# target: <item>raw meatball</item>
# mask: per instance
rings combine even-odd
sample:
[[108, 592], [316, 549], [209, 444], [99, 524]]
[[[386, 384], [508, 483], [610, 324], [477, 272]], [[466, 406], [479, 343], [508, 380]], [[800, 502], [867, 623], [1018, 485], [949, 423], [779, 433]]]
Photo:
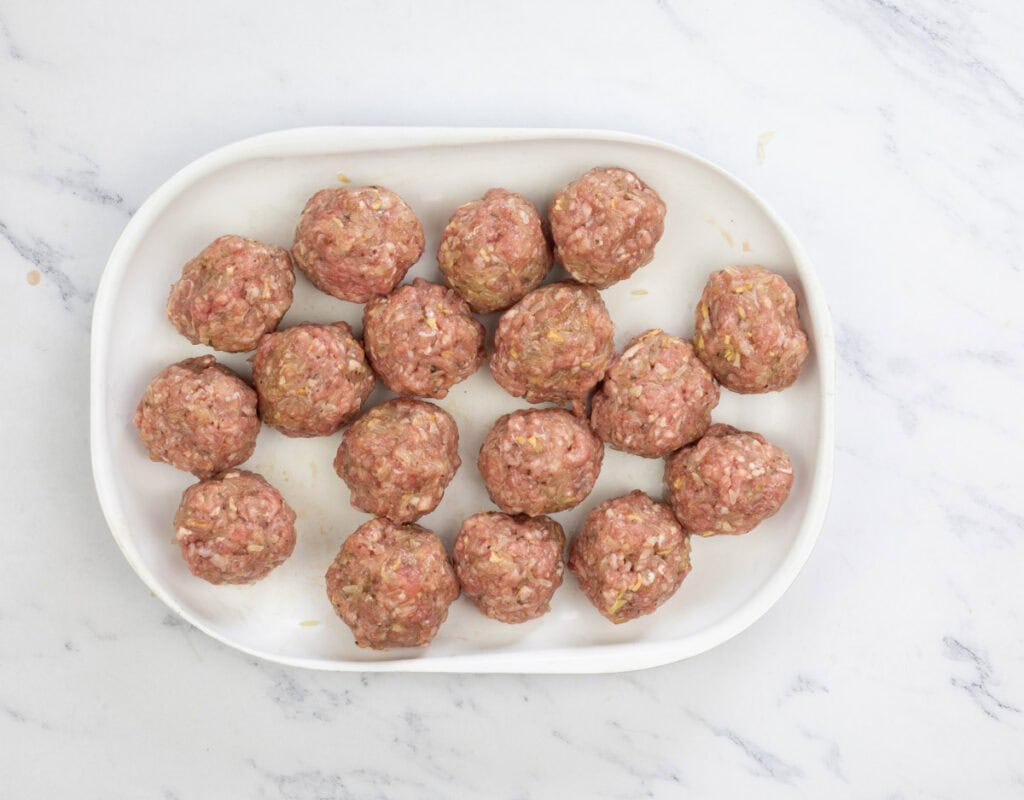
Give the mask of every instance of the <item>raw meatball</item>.
[[135, 412], [134, 423], [151, 460], [165, 462], [199, 477], [208, 477], [242, 463], [252, 455], [261, 423], [257, 415], [257, 395], [249, 385], [229, 369], [217, 363], [213, 356], [207, 355], [181, 361], [166, 368], [149, 384]]
[[467, 518], [462, 524], [454, 544], [455, 569], [463, 591], [482, 613], [501, 622], [518, 623], [537, 618], [549, 611], [551, 597], [562, 582], [565, 538], [562, 526], [545, 516], [533, 518], [522, 516], [512, 517], [498, 512], [482, 512]]
[[177, 540], [184, 558], [193, 574], [214, 584], [243, 584], [257, 582], [289, 557], [295, 545], [295, 514], [278, 491], [257, 474], [240, 470], [233, 470], [195, 484], [185, 491], [174, 519]]
[[592, 287], [567, 282], [547, 285], [531, 292], [501, 317], [495, 337], [495, 350], [491, 363], [493, 377], [509, 393], [533, 403], [550, 402], [561, 404], [571, 403], [576, 413], [583, 413], [587, 394], [602, 377], [613, 354], [613, 324], [599, 293]]
[[317, 288], [340, 299], [362, 303], [375, 296], [388, 294], [402, 279], [407, 271], [420, 257], [424, 248], [424, 235], [422, 225], [411, 209], [398, 195], [383, 187], [369, 186], [357, 188], [320, 190], [307, 201], [296, 230], [292, 253], [296, 264]]
[[253, 379], [259, 395], [260, 415], [265, 423], [292, 437], [326, 436], [334, 433], [356, 414], [373, 389], [374, 379], [360, 344], [353, 336], [349, 325], [343, 321], [330, 324], [305, 323], [261, 337], [253, 362]]
[[576, 280], [602, 288], [624, 279], [652, 260], [655, 246], [662, 236], [666, 207], [659, 195], [630, 171], [619, 168], [594, 168], [557, 193], [549, 209], [549, 219], [555, 246], [555, 257]]
[[335, 470], [349, 488], [351, 504], [360, 510], [401, 523], [415, 520], [436, 508], [461, 462], [458, 452], [459, 435], [455, 421], [447, 412], [431, 403], [408, 398], [398, 398], [371, 409], [346, 430], [334, 461]]
[[633, 339], [622, 354], [612, 361], [601, 387], [593, 397], [591, 419], [594, 431], [606, 442], [617, 449], [647, 457], [662, 457], [699, 438], [710, 425], [710, 413], [719, 400], [719, 388], [710, 372], [696, 356], [691, 343], [653, 328]]
[[399, 394], [443, 398], [450, 387], [473, 374], [484, 359], [484, 327], [471, 315], [469, 306], [454, 290], [416, 278], [412, 284], [400, 287], [388, 296], [372, 299], [364, 308], [363, 335], [371, 365], [388, 388]]
[[575, 575], [582, 589], [598, 611], [614, 623], [618, 624], [653, 612], [676, 592], [691, 568], [689, 538], [666, 505], [654, 501], [642, 491], [635, 492], [604, 502], [591, 511], [570, 547], [569, 568]]
[[599, 474], [604, 454], [602, 442], [593, 433], [585, 421], [561, 409], [520, 410], [501, 417], [486, 436], [478, 455], [478, 467], [492, 501], [509, 514], [523, 513], [534, 516], [573, 508], [589, 495]]
[[238, 236], [230, 235], [218, 238], [184, 265], [180, 279], [172, 286], [167, 306], [167, 315], [179, 332], [194, 344], [204, 344], [222, 351], [241, 352], [254, 349], [260, 336], [275, 329], [291, 304], [295, 278], [290, 255], [282, 248]]
[[782, 277], [760, 266], [728, 267], [712, 274], [707, 282], [696, 312], [694, 345], [698, 355], [725, 387], [741, 393], [758, 393], [785, 389], [796, 380], [808, 352], [808, 340], [799, 320], [796, 296]]
[[465, 204], [456, 209], [443, 233], [438, 251], [438, 262], [448, 284], [459, 292], [477, 313], [487, 313], [507, 308], [540, 284], [552, 266], [552, 256], [543, 232], [540, 216], [534, 206], [521, 195], [497, 188], [486, 192], [482, 198]]
[[338, 615], [351, 628], [358, 646], [380, 649], [426, 645], [432, 640], [447, 616], [448, 606], [459, 596], [459, 586], [442, 541], [433, 533], [415, 524], [399, 525], [384, 519], [373, 519], [360, 527], [347, 538], [326, 574], [327, 594]]
[[777, 512], [789, 495], [793, 478], [791, 463], [786, 453], [757, 433], [741, 432], [729, 425], [717, 424], [711, 426], [703, 438], [669, 458], [666, 465], [665, 478], [668, 499], [678, 519], [687, 530], [703, 536], [719, 534], [740, 534], [750, 531], [761, 521]]

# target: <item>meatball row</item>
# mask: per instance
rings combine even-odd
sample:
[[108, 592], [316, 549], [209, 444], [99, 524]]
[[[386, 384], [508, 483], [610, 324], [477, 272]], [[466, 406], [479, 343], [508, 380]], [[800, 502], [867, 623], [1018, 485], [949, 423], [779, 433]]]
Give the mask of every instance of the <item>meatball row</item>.
[[[380, 515], [348, 537], [326, 575], [328, 597], [361, 646], [375, 648], [422, 646], [433, 638], [461, 589], [483, 614], [505, 623], [521, 623], [543, 615], [562, 580], [565, 536], [560, 525], [546, 516], [482, 512], [465, 519], [458, 533], [451, 562], [439, 537], [410, 521], [435, 505], [452, 471], [432, 475], [429, 466], [416, 476], [437, 488], [426, 503], [409, 505], [407, 492], [389, 495], [401, 499], [399, 520]], [[674, 454], [666, 464], [667, 505], [637, 491], [599, 504], [587, 516], [570, 549], [568, 565], [586, 596], [600, 613], [616, 624], [652, 613], [676, 592], [691, 568], [689, 534], [743, 533], [779, 509], [789, 492], [793, 473], [786, 454], [757, 434], [742, 433], [727, 425], [714, 425], [697, 443]], [[212, 583], [251, 583], [264, 577], [288, 557], [295, 545], [294, 513], [275, 489], [254, 473], [235, 470], [201, 481], [186, 491], [173, 523], [183, 556], [192, 573]], [[339, 448], [339, 475], [347, 465], [378, 461], [397, 449], [403, 451], [390, 468], [423, 461], [425, 452], [408, 451], [402, 432], [458, 435], [444, 411], [422, 401], [402, 397], [372, 411], [365, 431], [355, 430], [356, 439], [378, 428], [391, 429], [369, 449], [350, 459], [352, 444]], [[552, 425], [586, 425], [563, 410], [550, 408]], [[386, 479], [377, 489], [386, 496], [393, 487]], [[425, 414], [429, 424], [416, 429], [417, 416]], [[426, 450], [439, 449], [437, 442], [428, 442]], [[458, 468], [454, 445], [448, 451]], [[537, 417], [544, 411], [520, 412]]]

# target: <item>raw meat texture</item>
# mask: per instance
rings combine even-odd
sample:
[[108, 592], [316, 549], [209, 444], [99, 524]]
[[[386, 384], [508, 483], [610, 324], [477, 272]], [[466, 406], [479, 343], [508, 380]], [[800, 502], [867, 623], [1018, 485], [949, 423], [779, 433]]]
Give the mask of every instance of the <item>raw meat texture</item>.
[[179, 332], [194, 344], [204, 344], [221, 351], [242, 352], [254, 349], [260, 336], [274, 330], [291, 305], [295, 278], [289, 253], [282, 248], [228, 234], [217, 239], [184, 265], [180, 279], [172, 286], [167, 307], [167, 315]]
[[425, 243], [422, 224], [407, 204], [394, 192], [378, 185], [354, 188], [320, 190], [307, 201], [296, 229], [292, 253], [296, 265], [318, 289], [342, 300], [364, 303], [373, 297], [388, 294], [402, 279], [408, 270], [422, 255]]
[[492, 501], [507, 513], [534, 516], [573, 508], [589, 495], [600, 472], [604, 453], [603, 444], [590, 429], [586, 421], [562, 409], [519, 410], [500, 418], [485, 438], [478, 456], [478, 467]]
[[374, 379], [361, 345], [354, 337], [348, 323], [339, 322], [330, 324], [303, 323], [262, 337], [253, 360], [253, 378], [259, 397], [260, 414], [263, 421], [288, 436], [297, 437], [327, 436], [336, 432], [357, 413], [373, 389]]
[[484, 360], [484, 327], [471, 314], [469, 306], [454, 290], [416, 278], [412, 284], [401, 286], [388, 296], [372, 299], [364, 309], [363, 333], [368, 356], [373, 369], [389, 389], [399, 394], [437, 398], [445, 397], [450, 387], [472, 375]]
[[552, 256], [536, 209], [524, 196], [495, 187], [486, 192], [482, 198], [462, 205], [453, 214], [442, 235], [438, 251], [438, 262], [448, 285], [457, 290], [476, 313], [487, 313], [508, 308], [541, 283], [551, 268]]
[[728, 267], [711, 274], [696, 310], [694, 343], [696, 352], [723, 386], [740, 393], [757, 393], [782, 390], [794, 383], [808, 354], [808, 340], [798, 317], [796, 296], [782, 277], [759, 266]]
[[443, 544], [434, 533], [414, 524], [399, 525], [384, 519], [373, 519], [360, 527], [347, 538], [326, 574], [327, 594], [338, 615], [352, 629], [357, 646], [375, 649], [424, 646], [431, 641], [446, 618], [449, 605], [459, 596], [459, 585]]
[[254, 450], [260, 423], [257, 413], [257, 395], [249, 385], [229, 369], [217, 363], [211, 354], [173, 363], [150, 382], [135, 412], [134, 423], [151, 460], [165, 462], [199, 477], [209, 477], [246, 461]]
[[764, 519], [776, 513], [788, 497], [793, 481], [792, 466], [786, 453], [780, 448], [767, 442], [760, 434], [740, 431], [728, 425], [717, 424], [711, 426], [702, 439], [670, 457], [666, 462], [665, 479], [668, 500], [681, 524], [689, 531], [703, 536], [746, 533]]
[[456, 572], [463, 591], [482, 613], [496, 620], [507, 623], [521, 623], [541, 616], [550, 610], [550, 600], [562, 582], [565, 536], [561, 526], [546, 516], [532, 518], [520, 515], [513, 517], [499, 512], [482, 512], [469, 517], [462, 523], [454, 545], [454, 559]]
[[176, 537], [183, 556], [193, 574], [213, 584], [247, 584], [260, 580], [289, 557], [293, 551], [296, 539], [294, 523], [296, 515], [278, 491], [257, 474], [241, 470], [231, 470], [193, 485], [186, 490], [174, 518]]
[[577, 281], [604, 288], [628, 277], [653, 259], [655, 246], [663, 234], [666, 207], [659, 195], [630, 171], [619, 168], [594, 168], [556, 193], [548, 213], [555, 248], [555, 258]]
[[401, 523], [415, 520], [436, 508], [461, 462], [458, 452], [459, 435], [455, 421], [448, 413], [431, 403], [408, 398], [398, 398], [371, 409], [352, 424], [345, 432], [334, 462], [335, 470], [349, 487], [351, 504], [360, 510]]
[[699, 438], [710, 426], [710, 413], [719, 401], [719, 389], [710, 371], [697, 357], [690, 342], [653, 328], [631, 340], [621, 355], [615, 357], [592, 401], [591, 421], [594, 430], [604, 441], [617, 449], [647, 457], [662, 457]]
[[666, 505], [654, 501], [642, 492], [635, 492], [604, 502], [591, 511], [570, 547], [569, 568], [575, 575], [581, 588], [598, 611], [614, 623], [619, 624], [653, 612], [676, 592], [691, 568], [689, 538]]
[[509, 393], [533, 403], [548, 402], [571, 405], [575, 413], [583, 414], [587, 395], [602, 377], [613, 355], [613, 324], [599, 293], [592, 287], [569, 282], [545, 285], [528, 294], [501, 317], [495, 337], [495, 351], [490, 364], [494, 379]]

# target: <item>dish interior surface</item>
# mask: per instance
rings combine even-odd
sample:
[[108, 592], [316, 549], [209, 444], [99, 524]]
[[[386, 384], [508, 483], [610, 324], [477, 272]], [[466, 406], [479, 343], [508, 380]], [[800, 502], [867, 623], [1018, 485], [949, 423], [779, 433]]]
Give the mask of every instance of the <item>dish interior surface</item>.
[[[637, 137], [601, 133], [371, 129], [314, 129], [271, 134], [224, 148], [185, 169], [154, 194], [127, 228], [110, 259], [97, 301], [93, 335], [92, 445], [97, 487], [114, 536], [134, 568], [155, 593], [189, 621], [228, 644], [273, 660], [319, 668], [478, 671], [608, 671], [663, 664], [707, 649], [750, 625], [776, 601], [804, 563], [823, 520], [831, 475], [832, 440], [833, 348], [828, 314], [814, 276], [791, 235], [747, 189], [718, 169], [682, 151]], [[441, 282], [435, 256], [440, 233], [455, 207], [498, 185], [524, 194], [544, 212], [555, 190], [596, 164], [629, 167], [660, 193], [668, 208], [665, 231], [652, 263], [602, 293], [615, 324], [618, 351], [633, 336], [653, 326], [690, 338], [694, 308], [709, 272], [730, 264], [759, 263], [781, 273], [795, 290], [812, 348], [797, 385], [781, 393], [743, 397], [723, 389], [712, 419], [762, 433], [790, 453], [795, 475], [791, 496], [780, 512], [746, 536], [693, 538], [692, 572], [676, 595], [655, 614], [615, 627], [591, 607], [568, 571], [547, 616], [515, 627], [484, 618], [464, 597], [455, 602], [437, 638], [428, 649], [375, 652], [358, 648], [325, 596], [324, 575], [344, 538], [370, 517], [349, 507], [347, 489], [331, 466], [341, 436], [292, 440], [264, 425], [247, 468], [259, 472], [281, 491], [297, 513], [298, 545], [289, 561], [253, 587], [213, 586], [190, 575], [175, 543], [171, 519], [191, 476], [148, 459], [132, 424], [133, 411], [149, 380], [167, 364], [214, 350], [189, 344], [164, 317], [167, 294], [183, 263], [219, 235], [233, 233], [288, 247], [304, 201], [321, 187], [378, 184], [394, 190], [408, 202], [424, 223], [427, 241], [423, 257], [407, 276]], [[458, 422], [462, 463], [439, 508], [419, 521], [450, 545], [463, 517], [493, 509], [476, 470], [476, 455], [487, 430], [501, 414], [530, 406], [498, 388], [486, 365], [439, 402]], [[638, 488], [661, 499], [663, 462], [606, 450], [603, 471], [592, 495], [574, 510], [554, 515], [571, 539], [589, 510], [604, 500]], [[330, 298], [297, 273], [295, 302], [282, 324], [346, 320], [360, 332], [362, 306]], [[219, 360], [249, 378], [248, 354], [215, 353]], [[498, 314], [485, 316], [489, 346]], [[391, 396], [378, 384], [369, 406]], [[548, 280], [566, 278], [557, 266]]]

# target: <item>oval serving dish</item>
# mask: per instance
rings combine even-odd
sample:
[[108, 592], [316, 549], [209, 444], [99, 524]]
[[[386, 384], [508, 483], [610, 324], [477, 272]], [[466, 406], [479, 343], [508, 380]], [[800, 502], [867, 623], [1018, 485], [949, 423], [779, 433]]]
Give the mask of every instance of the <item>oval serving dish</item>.
[[[675, 147], [633, 135], [599, 131], [494, 129], [337, 127], [288, 130], [259, 136], [221, 148], [187, 166], [154, 192], [126, 226], [104, 271], [94, 307], [91, 360], [91, 447], [96, 489], [113, 535], [135, 572], [170, 608], [210, 636], [253, 655], [292, 665], [333, 670], [487, 672], [609, 672], [656, 666], [704, 652], [749, 627], [780, 598], [807, 559], [824, 521], [832, 478], [835, 387], [835, 350], [829, 314], [819, 282], [799, 243], [772, 211], [740, 182], [708, 162]], [[171, 519], [191, 476], [149, 461], [130, 420], [147, 382], [168, 363], [211, 351], [185, 341], [164, 317], [167, 294], [183, 263], [220, 234], [233, 233], [289, 247], [300, 210], [313, 191], [340, 183], [385, 185], [400, 194], [422, 219], [428, 239], [424, 256], [408, 275], [441, 282], [434, 256], [441, 231], [455, 207], [498, 185], [524, 194], [543, 211], [556, 189], [596, 165], [618, 165], [633, 170], [660, 193], [668, 208], [665, 232], [652, 263], [602, 293], [616, 326], [616, 346], [651, 326], [689, 338], [694, 308], [709, 272], [732, 263], [760, 263], [782, 274], [797, 293], [812, 352], [796, 385], [780, 393], [741, 396], [725, 390], [712, 418], [765, 435], [788, 451], [796, 474], [791, 496], [781, 511], [745, 537], [693, 538], [693, 570], [677, 594], [653, 615], [614, 627], [591, 607], [568, 572], [547, 616], [523, 625], [504, 625], [485, 618], [463, 598], [455, 602], [434, 643], [426, 649], [377, 652], [359, 649], [325, 597], [323, 574], [346, 536], [368, 518], [348, 505], [348, 492], [330, 466], [341, 436], [290, 440], [264, 425], [254, 456], [244, 465], [271, 480], [298, 512], [298, 543], [291, 559], [253, 587], [213, 586], [191, 576], [173, 540]], [[485, 366], [440, 401], [460, 425], [462, 465], [439, 508], [419, 521], [450, 544], [462, 518], [492, 508], [475, 468], [476, 455], [483, 437], [498, 415], [527, 406], [498, 388]], [[571, 539], [586, 513], [601, 501], [637, 488], [661, 498], [662, 461], [627, 455], [608, 448], [601, 476], [591, 496], [577, 509], [554, 515]], [[362, 306], [328, 298], [298, 274], [294, 304], [282, 324], [345, 319], [360, 329]], [[247, 354], [217, 354], [218, 360], [248, 376]], [[388, 396], [378, 387], [370, 404]], [[492, 332], [497, 314], [483, 318]], [[549, 280], [565, 277], [557, 266]]]

